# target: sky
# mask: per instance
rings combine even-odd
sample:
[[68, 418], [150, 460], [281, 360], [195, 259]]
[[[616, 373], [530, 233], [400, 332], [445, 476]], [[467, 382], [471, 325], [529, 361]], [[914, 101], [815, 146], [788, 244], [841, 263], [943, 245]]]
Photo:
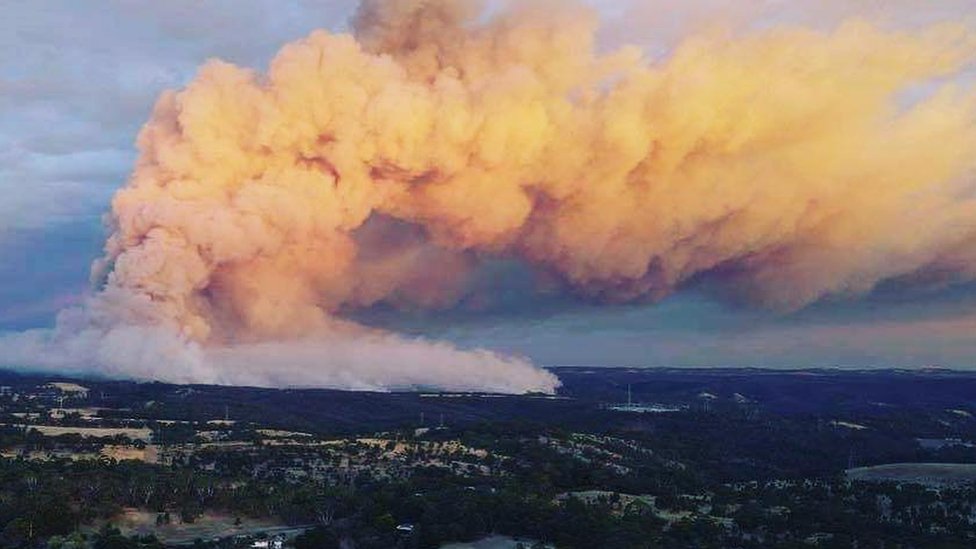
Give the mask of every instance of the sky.
[[[100, 255], [106, 233], [101, 221], [114, 191], [124, 185], [136, 156], [135, 137], [162, 91], [186, 85], [204, 61], [217, 57], [243, 66], [264, 68], [281, 45], [319, 28], [342, 32], [357, 3], [353, 0], [144, 1], [6, 0], [0, 29], [0, 235], [0, 332], [51, 326], [58, 311], [79, 301], [90, 290], [89, 273], [92, 261]], [[366, 323], [422, 336], [527, 356], [539, 365], [842, 367], [930, 366], [976, 368], [976, 287], [970, 284], [932, 290], [883, 286], [869, 294], [833, 299], [786, 313], [722, 301], [701, 288], [690, 287], [658, 303], [600, 306], [570, 296], [538, 296], [520, 290], [516, 273], [510, 297], [490, 309], [405, 313], [378, 309], [356, 313]], [[638, 43], [652, 56], [666, 57], [675, 41], [687, 32], [719, 22], [744, 30], [788, 22], [828, 29], [853, 12], [899, 28], [976, 17], [976, 10], [965, 1], [919, 2], [900, 1], [816, 2], [705, 0], [687, 2], [591, 0], [589, 4], [603, 14], [602, 46]]]

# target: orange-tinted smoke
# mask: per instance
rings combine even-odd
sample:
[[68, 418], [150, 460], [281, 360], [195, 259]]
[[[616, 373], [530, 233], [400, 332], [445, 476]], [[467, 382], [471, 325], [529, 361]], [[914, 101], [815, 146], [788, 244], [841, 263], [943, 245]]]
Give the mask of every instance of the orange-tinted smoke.
[[976, 277], [976, 92], [957, 82], [976, 54], [976, 35], [964, 25], [949, 24], [898, 33], [852, 19], [828, 33], [787, 27], [736, 35], [717, 32], [687, 38], [664, 61], [649, 62], [637, 47], [599, 53], [594, 42], [596, 16], [564, 2], [518, 2], [490, 18], [473, 2], [461, 0], [364, 0], [354, 20], [355, 35], [318, 32], [282, 48], [265, 75], [219, 61], [208, 62], [185, 90], [164, 93], [139, 138], [140, 157], [129, 182], [113, 199], [113, 234], [100, 267], [108, 292], [141, 297], [153, 322], [173, 323], [191, 340], [253, 343], [312, 332], [358, 329], [336, 319], [337, 312], [382, 303], [413, 307], [449, 307], [463, 292], [468, 275], [484, 257], [518, 257], [592, 299], [623, 301], [660, 297], [702, 280], [763, 306], [796, 308], [827, 296], [867, 292], [883, 280], [940, 277], [955, 281]]

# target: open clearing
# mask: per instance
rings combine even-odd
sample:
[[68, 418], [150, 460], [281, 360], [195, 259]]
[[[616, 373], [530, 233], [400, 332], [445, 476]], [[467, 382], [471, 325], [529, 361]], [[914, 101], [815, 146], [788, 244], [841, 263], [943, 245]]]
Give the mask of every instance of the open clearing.
[[976, 464], [918, 463], [898, 463], [850, 469], [846, 471], [848, 478], [855, 480], [878, 482], [896, 482], [932, 485], [957, 485], [976, 482]]
[[515, 549], [520, 542], [526, 548], [531, 547], [535, 542], [530, 540], [520, 539], [515, 539], [504, 536], [492, 536], [476, 542], [466, 543], [454, 543], [442, 546], [441, 549]]
[[108, 428], [36, 425], [17, 425], [17, 427], [38, 430], [42, 435], [54, 437], [67, 434], [75, 434], [85, 437], [93, 437], [97, 438], [123, 435], [132, 440], [142, 440], [147, 442], [151, 439], [152, 431], [148, 428]]
[[287, 537], [292, 537], [309, 528], [309, 526], [287, 526], [278, 521], [241, 517], [241, 524], [235, 524], [236, 517], [217, 513], [207, 513], [197, 518], [191, 523], [180, 522], [178, 513], [172, 513], [172, 523], [157, 526], [155, 522], [158, 513], [128, 508], [122, 514], [111, 521], [126, 535], [136, 534], [141, 535], [153, 534], [166, 545], [177, 545], [192, 544], [196, 539], [209, 540], [241, 535], [254, 535], [261, 532], [269, 535], [283, 534]]

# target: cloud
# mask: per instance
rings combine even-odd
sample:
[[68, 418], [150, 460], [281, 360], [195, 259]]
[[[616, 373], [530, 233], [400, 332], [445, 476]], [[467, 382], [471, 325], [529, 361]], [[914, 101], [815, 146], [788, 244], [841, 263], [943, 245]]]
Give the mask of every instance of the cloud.
[[19, 329], [50, 325], [57, 312], [66, 306], [75, 304], [90, 291], [89, 275], [91, 262], [101, 254], [105, 233], [97, 219], [83, 219], [36, 228], [11, 229], [6, 238], [0, 239], [0, 331]]
[[966, 369], [976, 369], [973, 359], [976, 344], [973, 340], [974, 310], [973, 287], [964, 292], [954, 292], [939, 299], [826, 304], [803, 312], [785, 315], [767, 311], [728, 307], [699, 294], [685, 293], [653, 305], [595, 309], [571, 309], [542, 317], [471, 317], [446, 324], [425, 325], [418, 333], [463, 345], [481, 344], [502, 352], [531, 356], [538, 363], [549, 366], [700, 367], [760, 367], [777, 368], [824, 367], [875, 368], [939, 366]]
[[135, 158], [132, 140], [161, 90], [183, 85], [207, 57], [219, 56], [252, 65], [264, 65], [280, 44], [320, 27], [341, 27], [354, 6], [353, 0], [323, 2], [291, 1], [218, 2], [115, 0], [96, 8], [68, 0], [42, 2], [15, 0], [4, 3], [4, 16], [0, 21], [0, 109], [5, 113], [0, 123], [0, 191], [6, 198], [0, 204], [0, 239], [8, 239], [11, 229], [36, 228], [82, 217], [94, 218], [107, 210], [111, 192], [123, 184]]

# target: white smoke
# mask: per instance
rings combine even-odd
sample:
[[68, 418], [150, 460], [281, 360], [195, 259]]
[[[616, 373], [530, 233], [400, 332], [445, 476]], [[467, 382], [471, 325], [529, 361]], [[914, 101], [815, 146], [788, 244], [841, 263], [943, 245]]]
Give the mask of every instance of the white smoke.
[[90, 300], [84, 307], [65, 310], [59, 315], [56, 328], [34, 330], [0, 336], [0, 359], [4, 364], [32, 371], [84, 376], [95, 375], [138, 380], [266, 387], [318, 387], [355, 390], [382, 391], [427, 388], [454, 391], [482, 391], [503, 393], [552, 392], [560, 383], [554, 375], [521, 358], [500, 356], [487, 350], [459, 350], [452, 345], [348, 326], [296, 339], [232, 345], [205, 346], [182, 335], [175, 326], [150, 321], [132, 314], [141, 307], [127, 302], [120, 311], [110, 308], [111, 298], [104, 293]]

